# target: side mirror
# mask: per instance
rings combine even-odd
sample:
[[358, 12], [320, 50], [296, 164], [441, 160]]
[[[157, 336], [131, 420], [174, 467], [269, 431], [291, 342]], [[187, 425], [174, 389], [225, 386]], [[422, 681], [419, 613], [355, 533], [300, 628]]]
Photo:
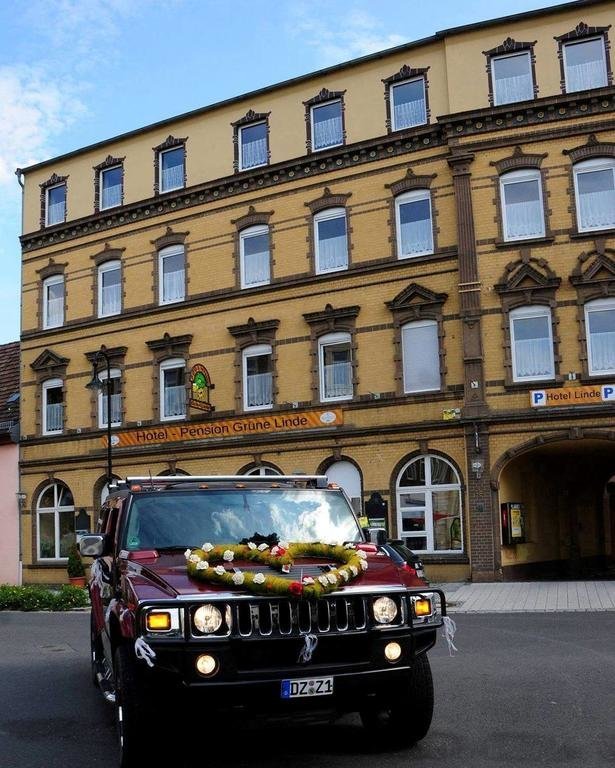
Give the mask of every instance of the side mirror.
[[382, 528], [373, 528], [368, 527], [362, 528], [367, 540], [371, 543], [377, 544], [379, 546], [384, 545], [387, 541], [386, 529]]
[[102, 534], [89, 534], [81, 537], [79, 544], [80, 552], [82, 556], [97, 558], [105, 554], [106, 537]]

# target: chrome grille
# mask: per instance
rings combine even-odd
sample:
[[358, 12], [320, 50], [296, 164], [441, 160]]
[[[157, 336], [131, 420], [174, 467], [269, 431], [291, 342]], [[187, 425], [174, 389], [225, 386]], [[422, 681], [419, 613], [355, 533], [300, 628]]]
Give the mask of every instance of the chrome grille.
[[360, 631], [366, 628], [368, 620], [368, 609], [365, 595], [324, 598], [317, 600], [309, 600], [266, 599], [238, 603], [233, 607], [236, 632], [242, 637], [278, 635], [276, 636], [296, 636], [312, 633], [321, 634], [354, 631]]

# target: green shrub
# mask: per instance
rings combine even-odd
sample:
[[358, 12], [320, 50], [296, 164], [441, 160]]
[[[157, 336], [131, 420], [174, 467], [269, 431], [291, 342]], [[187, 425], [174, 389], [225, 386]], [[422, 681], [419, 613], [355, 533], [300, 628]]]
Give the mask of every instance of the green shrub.
[[70, 547], [68, 555], [67, 572], [69, 577], [83, 577], [85, 574], [85, 570], [78, 545], [74, 542]]
[[68, 585], [64, 585], [56, 589], [35, 585], [18, 586], [6, 585], [0, 585], [0, 610], [31, 611], [64, 611], [87, 606], [89, 602], [87, 593], [85, 589]]

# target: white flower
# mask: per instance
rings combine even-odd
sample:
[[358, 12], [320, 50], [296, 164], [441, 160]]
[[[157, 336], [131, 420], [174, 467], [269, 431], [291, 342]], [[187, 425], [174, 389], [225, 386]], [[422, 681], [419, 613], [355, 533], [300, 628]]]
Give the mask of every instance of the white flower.
[[260, 543], [262, 544], [258, 545], [258, 550], [262, 552], [269, 548], [268, 544], [264, 543]]
[[326, 576], [324, 575], [322, 575], [318, 577], [318, 581], [324, 586], [328, 586], [328, 581]]
[[303, 578], [303, 584], [306, 585], [310, 585], [315, 583], [313, 578], [308, 576]]
[[233, 561], [234, 557], [234, 552], [230, 550], [225, 550], [223, 553], [223, 560], [229, 562]]
[[[192, 552], [191, 549], [186, 549], [184, 553], [186, 560], [189, 560], [190, 557]], [[96, 560], [95, 562], [97, 562]]]
[[275, 546], [271, 548], [271, 554], [276, 555], [279, 553], [279, 547], [277, 546]]
[[357, 556], [363, 559], [367, 559], [367, 555], [365, 551], [361, 550], [357, 550], [356, 555], [357, 553]]
[[232, 580], [235, 585], [239, 585], [243, 584], [244, 580], [244, 574], [240, 571], [237, 572], [232, 575]]
[[332, 584], [336, 584], [338, 580], [337, 576], [333, 573], [328, 573], [326, 576], [327, 580]]
[[226, 571], [224, 567], [220, 565], [219, 565], [214, 568], [214, 572], [215, 574], [220, 576], [225, 575]]
[[215, 547], [210, 543], [203, 543], [202, 547], [200, 548], [205, 552], [210, 552]]
[[358, 570], [356, 566], [354, 565], [350, 565], [349, 568], [355, 578], [358, 574]]
[[290, 545], [289, 546], [289, 542], [285, 541], [279, 541], [278, 544], [278, 546], [284, 549], [288, 549]]
[[340, 568], [339, 573], [347, 583], [350, 577], [349, 573], [345, 570]]
[[264, 574], [259, 572], [259, 573], [254, 574], [253, 581], [254, 583], [259, 584], [263, 584], [265, 581], [265, 576]]
[[281, 572], [286, 574], [290, 573], [291, 568], [290, 564], [284, 564], [282, 567]]
[[360, 563], [360, 565], [363, 571], [366, 571], [368, 568], [368, 564], [366, 560], [361, 560]]
[[189, 557], [189, 561], [193, 563], [199, 563], [201, 560], [200, 556], [196, 554], [191, 554]]
[[253, 542], [249, 541], [247, 545], [250, 550], [255, 550], [257, 547], [257, 545]]
[[199, 570], [203, 570], [209, 568], [209, 564], [207, 561], [201, 560], [196, 565], [196, 569]]
[[347, 542], [344, 546], [345, 549], [354, 549], [355, 547], [354, 543], [350, 542]]

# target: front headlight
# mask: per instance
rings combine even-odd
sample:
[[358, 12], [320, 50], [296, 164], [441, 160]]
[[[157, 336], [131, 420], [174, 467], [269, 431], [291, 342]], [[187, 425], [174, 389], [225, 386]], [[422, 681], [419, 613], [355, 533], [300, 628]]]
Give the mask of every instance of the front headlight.
[[384, 596], [376, 599], [373, 603], [373, 612], [375, 621], [380, 624], [389, 624], [393, 622], [397, 615], [398, 610], [395, 601], [389, 597]]
[[215, 606], [211, 604], [207, 604], [198, 608], [195, 612], [193, 619], [196, 629], [203, 634], [212, 634], [218, 631], [222, 624], [223, 619], [221, 611]]

